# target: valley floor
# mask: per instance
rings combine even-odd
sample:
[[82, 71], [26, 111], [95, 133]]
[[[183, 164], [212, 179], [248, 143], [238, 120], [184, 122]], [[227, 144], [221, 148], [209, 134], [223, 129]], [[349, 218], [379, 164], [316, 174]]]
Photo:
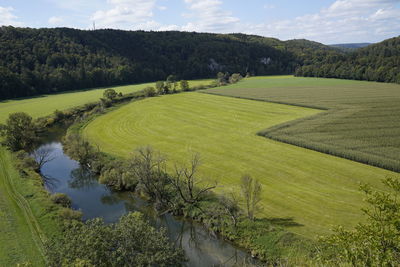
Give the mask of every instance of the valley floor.
[[173, 95], [149, 98], [129, 104], [97, 118], [84, 128], [83, 133], [93, 144], [99, 146], [101, 150], [116, 156], [129, 157], [136, 148], [149, 145], [166, 155], [171, 164], [169, 170], [173, 172], [174, 163], [181, 164], [188, 161], [192, 152], [200, 152], [202, 160], [201, 176], [208, 181], [217, 181], [219, 185], [217, 191], [221, 193], [238, 190], [241, 176], [247, 173], [260, 180], [263, 186], [262, 209], [258, 215], [262, 217], [286, 219], [291, 231], [310, 238], [329, 233], [332, 227], [339, 224], [350, 227], [362, 220], [361, 209], [363, 205], [363, 195], [358, 191], [360, 182], [369, 183], [379, 188], [381, 179], [394, 174], [389, 171], [257, 136], [257, 132], [264, 128], [273, 126], [288, 121], [320, 113], [321, 110], [300, 107], [191, 92]]

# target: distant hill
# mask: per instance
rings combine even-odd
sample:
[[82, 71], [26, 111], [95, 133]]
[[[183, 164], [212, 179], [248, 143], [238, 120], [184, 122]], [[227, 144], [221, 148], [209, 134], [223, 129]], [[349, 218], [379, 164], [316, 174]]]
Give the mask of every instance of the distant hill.
[[325, 45], [305, 40], [293, 40], [285, 42], [272, 38], [240, 34], [217, 34], [186, 32], [157, 32], [106, 30], [87, 31], [65, 28], [43, 29], [0, 27], [0, 98], [3, 99], [95, 87], [127, 84], [163, 80], [170, 74], [175, 74], [180, 79], [191, 79], [215, 77], [218, 72], [239, 72], [244, 75], [249, 72], [254, 75], [289, 74], [315, 56], [325, 56], [331, 53], [338, 55], [338, 51]]
[[[303, 39], [284, 41], [278, 39], [244, 34], [218, 34], [170, 31], [164, 32], [126, 31], [109, 29], [89, 31], [66, 28], [35, 29], [10, 27], [0, 27], [0, 93], [0, 99], [22, 97], [88, 88], [120, 85], [161, 80], [165, 80], [168, 75], [173, 74], [180, 79], [195, 79], [215, 77], [218, 72], [223, 72], [260, 75], [293, 74], [308, 76], [325, 77], [393, 82], [399, 82], [399, 38], [394, 38], [349, 52], [338, 48]], [[367, 44], [346, 44], [338, 46], [354, 47]]]
[[333, 44], [329, 45], [329, 46], [341, 49], [356, 49], [365, 47], [370, 45], [373, 43], [346, 43], [344, 44]]
[[400, 83], [400, 37], [395, 37], [376, 44], [373, 44], [339, 56], [321, 58], [311, 64], [305, 64], [296, 70], [296, 75], [300, 76], [338, 78], [346, 79], [365, 80], [383, 82], [387, 82]]

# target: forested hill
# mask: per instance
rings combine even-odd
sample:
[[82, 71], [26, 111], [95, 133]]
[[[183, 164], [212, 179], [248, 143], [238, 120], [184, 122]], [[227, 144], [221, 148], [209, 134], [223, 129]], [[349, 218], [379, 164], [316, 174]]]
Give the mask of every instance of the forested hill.
[[0, 27], [0, 99], [3, 99], [95, 87], [162, 80], [172, 73], [183, 79], [189, 79], [214, 77], [218, 71], [234, 73], [239, 72], [244, 74], [248, 72], [254, 75], [281, 74], [293, 73], [296, 68], [314, 56], [323, 57], [327, 54], [341, 55], [341, 52], [323, 45], [305, 40], [294, 40], [286, 42], [271, 38], [239, 34], [224, 35], [218, 34], [178, 32], [154, 32], [107, 30], [85, 31], [66, 28], [40, 29]]
[[380, 43], [361, 48], [353, 52], [332, 57], [323, 58], [297, 69], [296, 75], [300, 76], [338, 78], [375, 81], [400, 83], [400, 37], [396, 37], [384, 41]]
[[352, 51], [356, 50], [360, 48], [366, 47], [372, 44], [373, 43], [346, 43], [342, 44], [333, 44], [329, 45], [329, 46], [341, 49], [345, 51]]

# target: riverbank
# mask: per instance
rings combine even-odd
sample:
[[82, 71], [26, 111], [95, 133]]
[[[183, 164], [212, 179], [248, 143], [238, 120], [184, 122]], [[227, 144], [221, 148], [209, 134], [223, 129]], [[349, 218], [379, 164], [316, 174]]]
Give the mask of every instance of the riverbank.
[[18, 264], [29, 263], [33, 266], [45, 266], [45, 261], [43, 244], [47, 237], [59, 234], [61, 227], [58, 212], [59, 207], [51, 202], [49, 198], [49, 193], [43, 188], [41, 178], [38, 174], [29, 170], [24, 170], [24, 176], [16, 169], [14, 165], [17, 160], [14, 155], [7, 151], [4, 147], [0, 147], [0, 266], [14, 266]]
[[132, 192], [121, 192], [113, 190], [109, 187], [99, 183], [96, 175], [64, 153], [63, 145], [59, 142], [62, 138], [61, 132], [55, 131], [57, 133], [46, 139], [46, 142], [40, 147], [47, 147], [51, 152], [51, 157], [53, 160], [42, 167], [41, 171], [43, 175], [52, 178], [46, 186], [51, 193], [61, 193], [66, 195], [70, 198], [73, 209], [78, 210], [82, 212], [84, 221], [96, 218], [102, 218], [106, 224], [119, 222], [120, 217], [132, 212], [141, 212], [155, 229], [164, 228], [171, 243], [177, 247], [183, 249], [188, 259], [186, 266], [196, 267], [209, 266], [241, 266], [245, 263], [249, 265], [255, 262], [247, 252], [240, 249], [223, 239], [210, 234], [210, 232], [202, 225], [187, 219], [173, 216], [170, 214], [160, 214], [155, 211], [152, 203], [145, 201]]
[[[243, 213], [237, 219], [237, 225], [232, 225], [230, 215], [226, 214], [226, 209], [221, 202], [221, 196], [210, 192], [207, 198], [203, 201], [199, 203], [199, 209], [191, 210], [191, 207], [182, 207], [178, 210], [172, 211], [170, 207], [163, 207], [170, 212], [182, 216], [187, 220], [193, 220], [201, 224], [207, 228], [210, 233], [218, 235], [221, 238], [230, 242], [243, 249], [253, 256], [267, 262], [275, 264], [306, 265], [311, 261], [311, 254], [313, 253], [315, 242], [289, 232], [285, 229], [285, 225], [290, 225], [292, 221], [279, 218], [275, 219], [256, 219], [253, 221], [246, 218]], [[122, 158], [116, 158], [113, 156], [95, 149], [91, 151], [96, 155], [89, 156], [90, 159], [89, 164], [96, 173], [103, 178], [99, 180], [117, 190], [137, 192], [136, 185], [127, 187], [124, 183], [123, 179], [119, 179], [113, 175], [104, 175], [101, 173], [119, 173], [119, 177], [125, 177], [124, 170], [118, 169], [122, 166], [126, 165], [126, 159]], [[68, 134], [72, 138], [67, 138], [77, 145], [83, 140], [76, 142], [80, 137], [84, 128], [88, 123], [101, 114], [92, 114], [83, 120], [71, 126], [68, 130]], [[147, 195], [149, 201], [149, 205], [156, 211], [155, 207], [160, 204], [160, 199], [153, 199]], [[211, 211], [205, 213], [201, 210]], [[73, 147], [71, 151], [77, 151]], [[157, 211], [163, 213], [162, 209]], [[170, 192], [170, 188], [165, 190]], [[79, 155], [70, 155], [76, 157]], [[170, 202], [161, 200], [161, 202]]]

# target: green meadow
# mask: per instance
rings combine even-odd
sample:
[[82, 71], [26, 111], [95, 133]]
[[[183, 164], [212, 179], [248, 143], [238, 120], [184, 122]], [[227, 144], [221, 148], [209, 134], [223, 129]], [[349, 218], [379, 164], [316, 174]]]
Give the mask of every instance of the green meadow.
[[[340, 224], [350, 227], [362, 220], [361, 209], [363, 205], [363, 196], [358, 190], [360, 182], [369, 183], [379, 188], [381, 179], [395, 174], [389, 171], [270, 139], [256, 135], [260, 130], [294, 120], [320, 114], [321, 110], [290, 105], [286, 105], [192, 92], [151, 98], [133, 102], [93, 120], [83, 130], [84, 136], [104, 151], [116, 156], [129, 157], [137, 147], [149, 145], [165, 154], [170, 162], [169, 171], [173, 170], [173, 163], [182, 164], [187, 161], [192, 153], [197, 152], [201, 154], [202, 162], [200, 173], [205, 180], [218, 182], [218, 193], [237, 189], [242, 175], [247, 173], [260, 180], [263, 186], [262, 207], [257, 216], [271, 218], [290, 218], [295, 226], [288, 230], [313, 239], [319, 234], [327, 234], [333, 226]], [[264, 84], [266, 80], [257, 78], [244, 81], [234, 86], [239, 88], [249, 82], [256, 81]], [[295, 79], [290, 77], [279, 77], [273, 79], [291, 82], [296, 85]], [[227, 87], [220, 90], [229, 91]]]
[[204, 91], [213, 94], [296, 105], [321, 108], [327, 110], [315, 116], [311, 116], [264, 129], [260, 134], [273, 139], [330, 154], [395, 171], [400, 172], [400, 85], [395, 84], [348, 80], [316, 78], [302, 78], [290, 76], [277, 76], [273, 77], [258, 77], [247, 79], [242, 82], [224, 87]]
[[[9, 114], [17, 112], [26, 112], [35, 118], [42, 117], [52, 114], [56, 110], [65, 110], [86, 104], [91, 102], [98, 101], [103, 95], [104, 90], [108, 88], [112, 88], [118, 92], [125, 94], [139, 91], [148, 86], [155, 86], [155, 83], [145, 83], [147, 84], [142, 84], [123, 86], [94, 89], [88, 90], [63, 93], [51, 95], [46, 95], [23, 99], [8, 100], [0, 101], [0, 123], [5, 121]], [[189, 86], [193, 87], [201, 85], [208, 85], [212, 80], [195, 80], [193, 81], [189, 81]]]

